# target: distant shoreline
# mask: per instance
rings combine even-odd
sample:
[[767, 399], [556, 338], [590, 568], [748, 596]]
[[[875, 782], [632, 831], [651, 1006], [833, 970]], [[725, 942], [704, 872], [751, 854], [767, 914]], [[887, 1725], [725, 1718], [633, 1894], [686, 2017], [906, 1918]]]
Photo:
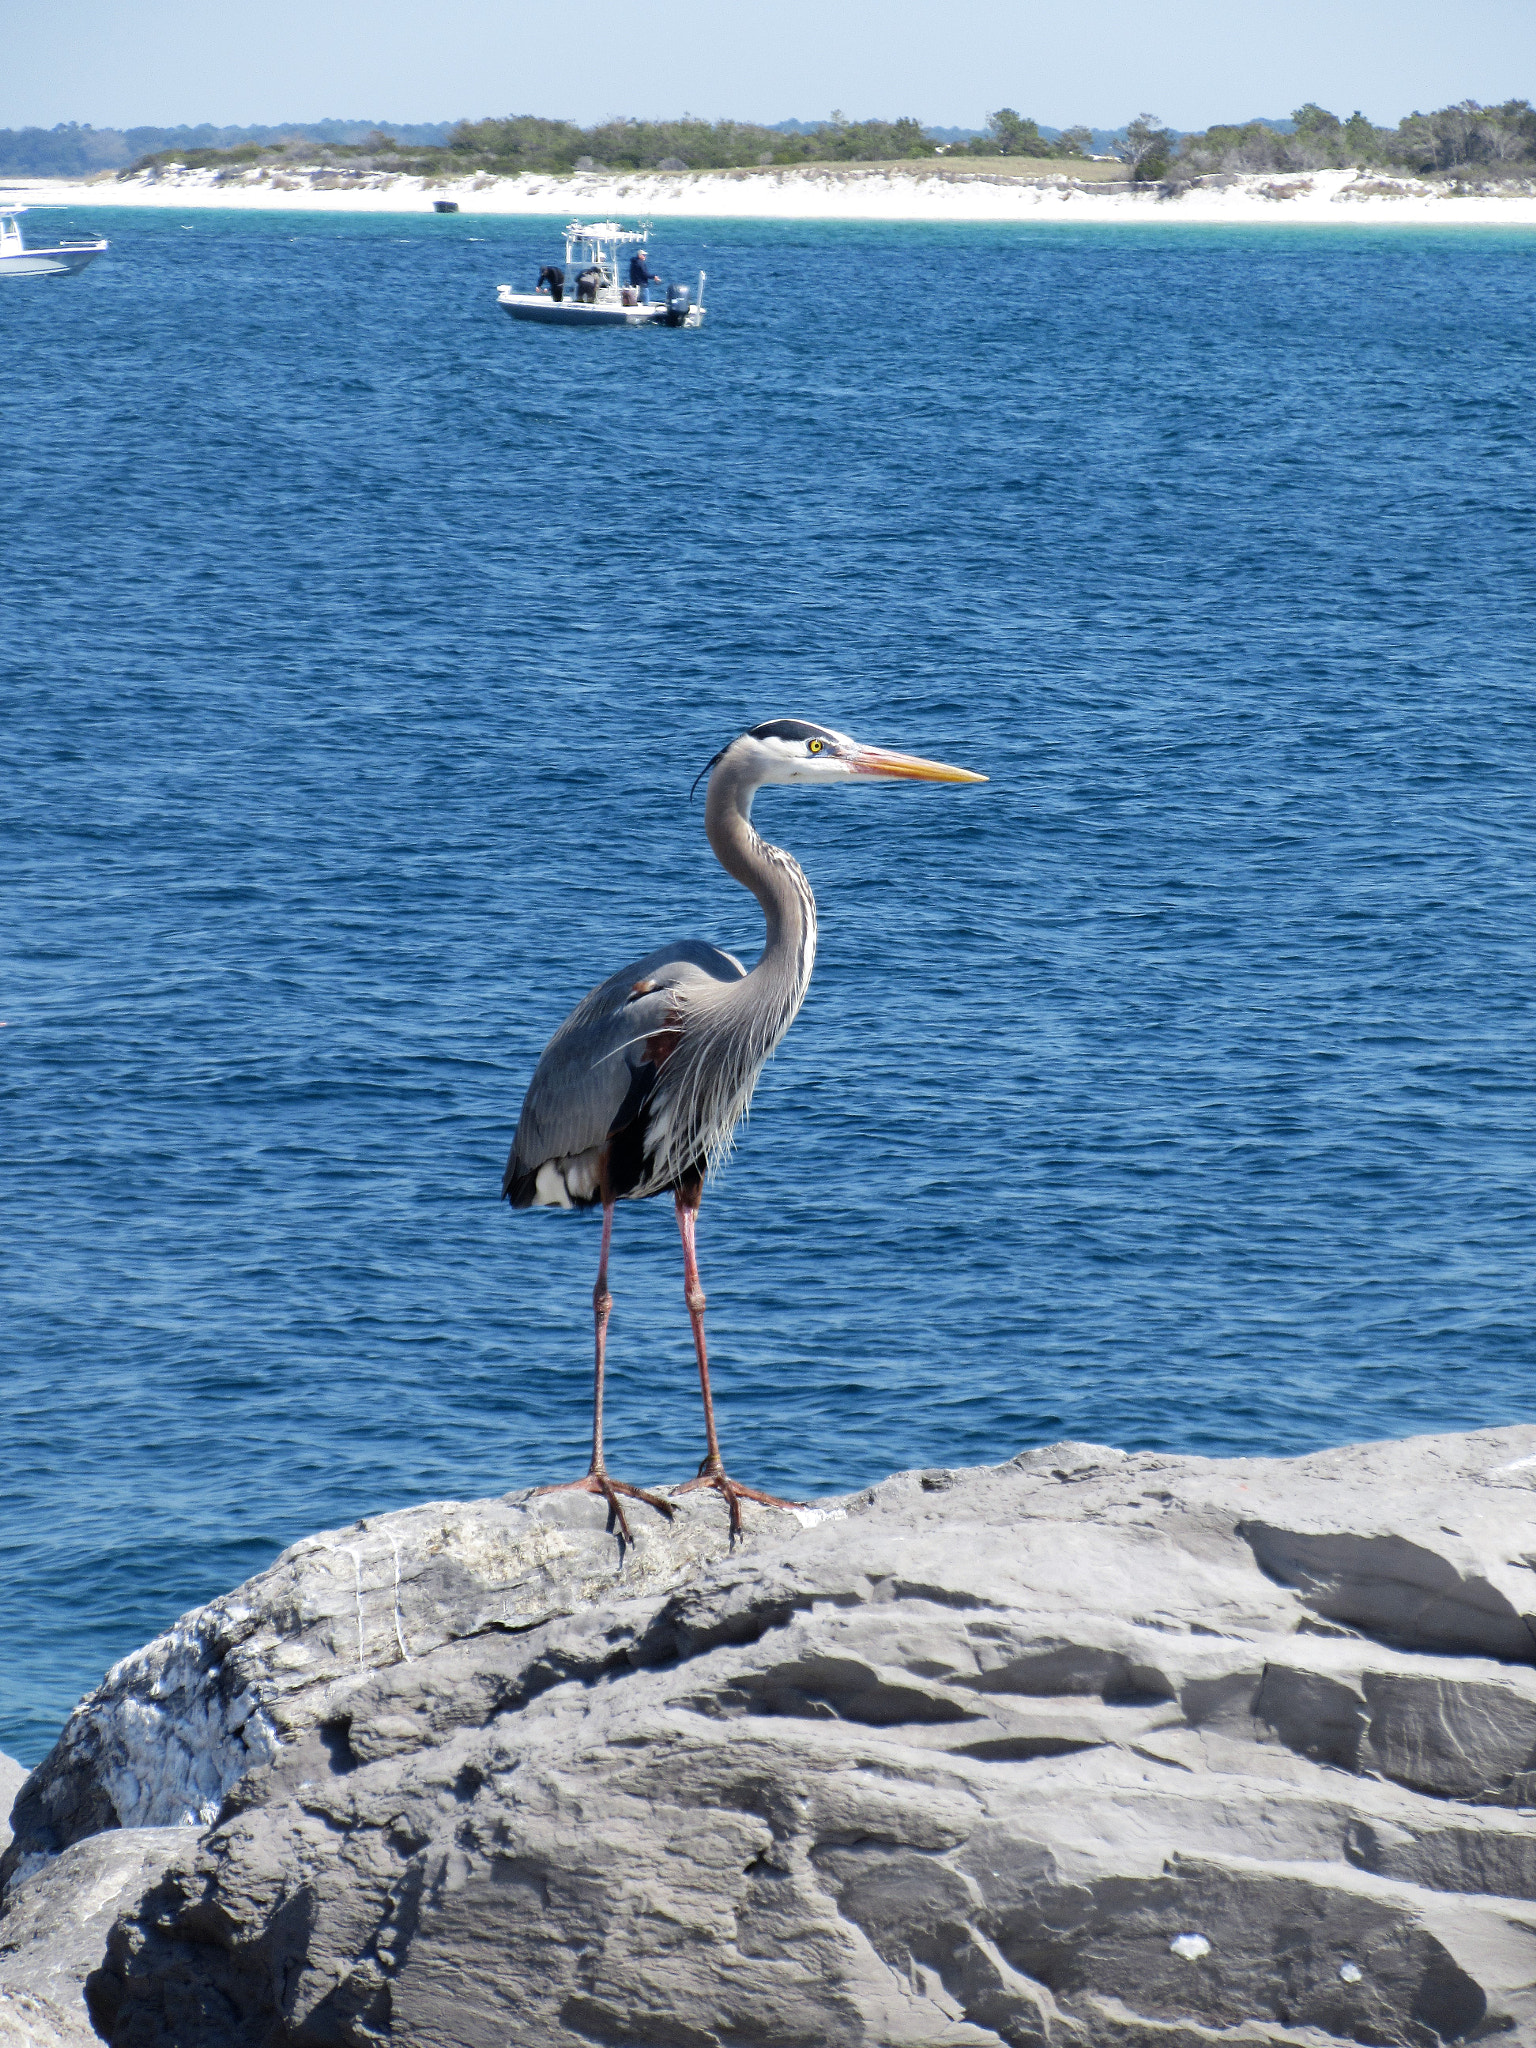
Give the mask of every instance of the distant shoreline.
[[781, 166], [725, 171], [545, 174], [439, 180], [377, 172], [354, 175], [335, 169], [221, 171], [164, 169], [81, 181], [34, 179], [0, 180], [0, 203], [99, 208], [155, 207], [420, 214], [438, 199], [454, 200], [463, 215], [564, 217], [616, 214], [626, 217], [1001, 223], [1026, 221], [1205, 222], [1236, 224], [1536, 226], [1536, 180], [1504, 193], [1493, 186], [1447, 188], [1423, 180], [1355, 170], [1231, 175], [1199, 180], [1176, 194], [1126, 183], [1117, 164], [1041, 162], [1005, 171], [935, 163], [871, 166]]

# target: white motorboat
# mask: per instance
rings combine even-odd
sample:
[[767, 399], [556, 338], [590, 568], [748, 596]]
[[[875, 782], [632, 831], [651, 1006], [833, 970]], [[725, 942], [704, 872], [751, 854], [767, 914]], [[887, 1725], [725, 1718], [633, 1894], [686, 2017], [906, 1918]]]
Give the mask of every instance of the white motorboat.
[[22, 205], [0, 207], [0, 279], [68, 275], [82, 269], [110, 245], [106, 240], [69, 239], [47, 247], [25, 245], [17, 217], [30, 209]]
[[676, 282], [666, 286], [663, 300], [646, 304], [640, 291], [619, 280], [620, 251], [625, 243], [645, 247], [650, 237], [649, 222], [630, 232], [614, 222], [587, 224], [573, 221], [565, 228], [565, 271], [557, 277], [550, 266], [540, 273], [540, 290], [522, 293], [506, 283], [497, 288], [497, 300], [514, 320], [581, 326], [632, 326], [699, 327], [704, 319], [703, 293], [707, 274], [700, 270], [696, 297], [691, 287]]

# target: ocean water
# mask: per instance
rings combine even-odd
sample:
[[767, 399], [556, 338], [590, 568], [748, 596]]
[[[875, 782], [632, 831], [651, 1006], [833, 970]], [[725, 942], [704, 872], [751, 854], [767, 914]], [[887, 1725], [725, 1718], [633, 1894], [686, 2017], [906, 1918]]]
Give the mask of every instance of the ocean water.
[[[810, 994], [700, 1223], [722, 1442], [739, 1477], [806, 1496], [849, 1489], [898, 1467], [996, 1459], [1062, 1435], [1197, 1452], [1279, 1451], [1533, 1416], [1536, 468], [1530, 391], [1536, 234], [1497, 231], [665, 224], [652, 243], [658, 269], [711, 273], [704, 330], [590, 335], [512, 327], [492, 291], [559, 253], [554, 222], [161, 213], [74, 215], [114, 247], [76, 281], [0, 289], [4, 582], [0, 1093], [0, 1747], [34, 1761], [106, 1664], [314, 1529], [430, 1497], [484, 1495], [585, 1469], [596, 1217], [509, 1213], [496, 1196], [524, 1086], [549, 1032], [594, 981], [659, 942], [695, 934], [754, 955], [757, 908], [712, 862], [689, 783], [744, 724], [794, 713], [986, 771], [987, 787], [765, 792], [756, 819], [798, 855], [819, 895], [823, 944]], [[703, 1437], [670, 1203], [620, 1209], [607, 1430], [612, 1469], [648, 1482], [691, 1475]]]

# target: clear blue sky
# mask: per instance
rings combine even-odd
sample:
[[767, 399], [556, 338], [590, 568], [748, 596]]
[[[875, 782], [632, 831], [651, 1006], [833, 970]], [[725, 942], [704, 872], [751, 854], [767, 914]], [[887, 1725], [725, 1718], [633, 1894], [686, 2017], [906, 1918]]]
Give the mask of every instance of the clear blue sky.
[[533, 111], [590, 121], [614, 114], [821, 118], [836, 106], [854, 116], [913, 113], [940, 125], [979, 126], [988, 110], [1005, 103], [1050, 124], [1116, 125], [1144, 109], [1184, 129], [1257, 114], [1280, 115], [1310, 97], [1345, 115], [1358, 105], [1378, 121], [1461, 98], [1536, 97], [1536, 5], [1527, 0], [1192, 0], [1159, 7], [1140, 0], [820, 0], [499, 0], [252, 0], [245, 7], [190, 0], [54, 0], [25, 9], [10, 0], [1, 6], [0, 127], [76, 119], [102, 126], [263, 123], [337, 116], [425, 120]]

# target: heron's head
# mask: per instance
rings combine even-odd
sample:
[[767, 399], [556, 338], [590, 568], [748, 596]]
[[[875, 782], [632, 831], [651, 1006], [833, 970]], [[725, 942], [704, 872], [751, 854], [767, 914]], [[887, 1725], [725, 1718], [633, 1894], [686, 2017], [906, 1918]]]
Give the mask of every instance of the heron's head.
[[739, 735], [711, 761], [705, 773], [726, 763], [748, 788], [770, 783], [830, 783], [855, 781], [925, 781], [972, 783], [987, 781], [985, 776], [947, 764], [860, 743], [849, 736], [821, 725], [797, 719], [774, 719]]

